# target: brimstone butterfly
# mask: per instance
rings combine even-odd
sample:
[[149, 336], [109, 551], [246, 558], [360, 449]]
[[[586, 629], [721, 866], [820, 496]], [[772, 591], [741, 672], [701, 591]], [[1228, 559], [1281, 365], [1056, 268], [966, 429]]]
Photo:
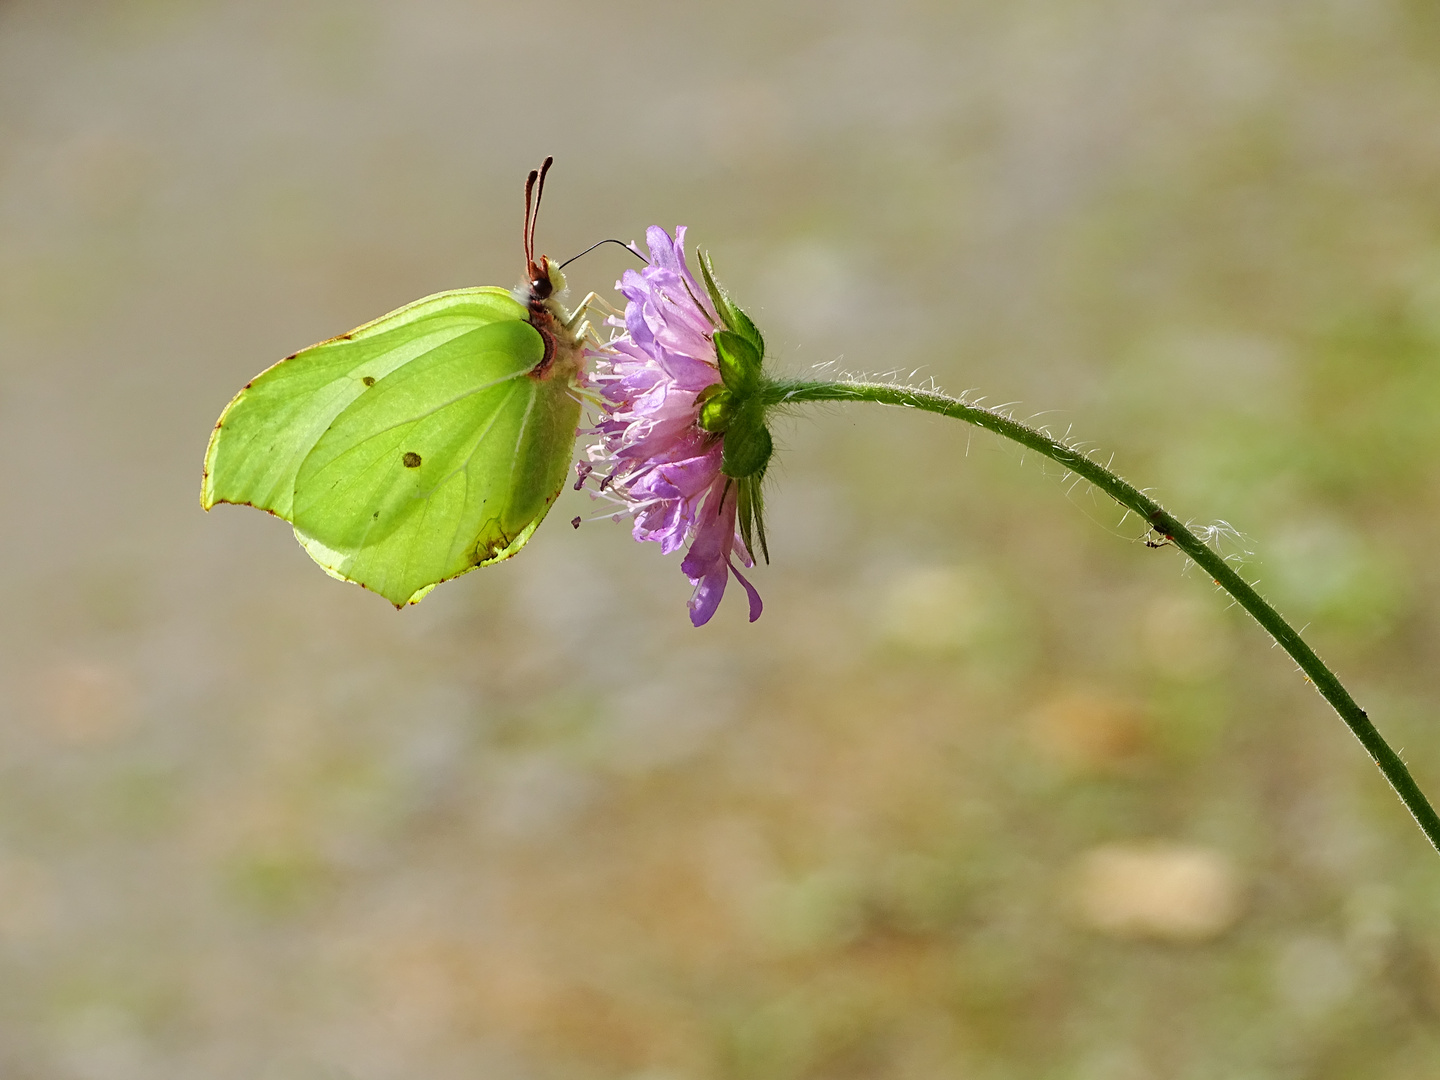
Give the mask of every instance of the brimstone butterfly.
[[290, 522], [302, 546], [328, 574], [377, 592], [399, 607], [417, 602], [437, 583], [514, 555], [527, 542], [565, 484], [581, 408], [576, 382], [583, 364], [586, 303], [572, 316], [554, 297], [565, 287], [560, 268], [546, 256], [534, 260], [534, 230], [549, 159], [527, 179], [524, 241], [528, 286], [512, 292], [493, 286], [437, 293], [286, 358], [259, 375], [233, 398], [215, 426], [206, 455], [201, 501], [205, 510], [220, 502], [256, 506]]

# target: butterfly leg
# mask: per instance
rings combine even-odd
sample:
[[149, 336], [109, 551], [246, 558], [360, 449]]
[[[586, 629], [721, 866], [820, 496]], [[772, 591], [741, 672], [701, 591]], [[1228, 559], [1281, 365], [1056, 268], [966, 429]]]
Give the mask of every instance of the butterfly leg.
[[[611, 305], [596, 293], [592, 291], [583, 299], [570, 319], [565, 325], [567, 330], [575, 331], [587, 314], [593, 309], [610, 316], [623, 317], [623, 312]], [[576, 336], [582, 336], [583, 332], [577, 332]]]

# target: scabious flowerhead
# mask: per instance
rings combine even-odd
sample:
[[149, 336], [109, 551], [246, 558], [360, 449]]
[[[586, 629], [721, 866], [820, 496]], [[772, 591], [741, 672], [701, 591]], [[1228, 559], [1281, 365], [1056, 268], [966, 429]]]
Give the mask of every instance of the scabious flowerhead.
[[685, 227], [677, 228], [673, 239], [659, 226], [647, 230], [650, 264], [639, 272], [628, 270], [616, 286], [627, 299], [623, 320], [609, 320], [621, 332], [610, 340], [608, 354], [599, 357], [590, 383], [599, 391], [601, 414], [591, 433], [599, 437], [578, 467], [581, 487], [593, 472], [599, 476], [596, 493], [617, 500], [633, 519], [636, 540], [658, 542], [666, 554], [688, 544], [681, 568], [695, 587], [688, 606], [693, 625], [702, 626], [716, 612], [732, 571], [748, 593], [751, 622], [762, 613], [760, 595], [735, 564], [753, 567], [753, 537], [765, 548], [758, 490], [772, 448], [760, 397], [763, 344], [753, 326], [716, 285], [702, 256], [703, 288], [690, 273], [683, 250]]

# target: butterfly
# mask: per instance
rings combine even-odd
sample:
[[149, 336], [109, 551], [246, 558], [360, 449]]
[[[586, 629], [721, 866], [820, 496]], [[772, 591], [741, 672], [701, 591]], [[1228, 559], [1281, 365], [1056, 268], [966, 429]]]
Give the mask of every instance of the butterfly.
[[437, 583], [511, 557], [527, 543], [565, 484], [580, 415], [579, 380], [582, 376], [591, 296], [572, 314], [556, 298], [566, 288], [561, 268], [546, 256], [534, 259], [534, 230], [551, 157], [526, 178], [524, 237], [527, 285], [513, 292], [499, 287], [464, 288], [427, 296], [362, 326], [293, 354], [258, 375], [231, 400], [213, 429], [205, 459], [201, 504], [207, 510], [220, 502], [254, 506], [290, 522], [303, 549], [331, 576], [364, 586], [400, 607], [420, 601]]

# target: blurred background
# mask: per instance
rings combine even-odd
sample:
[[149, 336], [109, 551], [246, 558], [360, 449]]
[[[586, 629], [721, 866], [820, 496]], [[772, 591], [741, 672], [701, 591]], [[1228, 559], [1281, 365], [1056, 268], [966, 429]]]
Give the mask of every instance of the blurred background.
[[[733, 595], [703, 631], [689, 627], [679, 560], [630, 538], [571, 491], [520, 558], [451, 583], [404, 613], [312, 566], [281, 522], [242, 508], [198, 509], [202, 451], [230, 395], [273, 360], [435, 290], [519, 281], [522, 178], [554, 153], [539, 247], [562, 259], [596, 240], [685, 223], [768, 335], [777, 371], [913, 372], [1083, 439], [1182, 516], [1206, 526], [1339, 672], [1434, 795], [1440, 782], [1440, 8], [1422, 0], [1024, 0], [1020, 2], [503, 4], [438, 0], [0, 0], [0, 760], [0, 1075], [17, 1080], [448, 1080], [1007, 1080], [1397, 1080], [1440, 1075], [1440, 863], [1347, 731], [1282, 655], [1172, 550], [1147, 550], [1140, 526], [1031, 456], [950, 421], [865, 406], [820, 408], [781, 422], [760, 622]], [[611, 246], [570, 268], [576, 290], [608, 289], [628, 261]]]

